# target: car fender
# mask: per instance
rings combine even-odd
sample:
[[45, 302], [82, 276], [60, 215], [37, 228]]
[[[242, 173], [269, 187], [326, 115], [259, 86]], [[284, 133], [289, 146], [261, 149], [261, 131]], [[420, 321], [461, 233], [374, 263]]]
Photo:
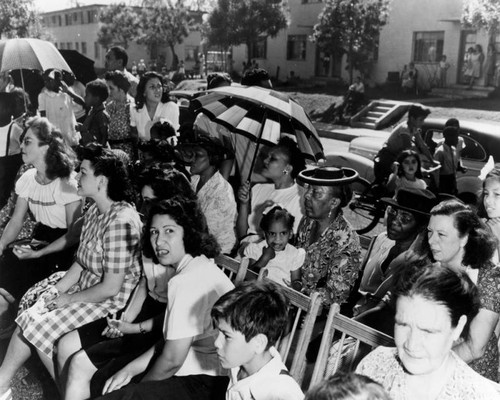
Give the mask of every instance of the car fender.
[[326, 161], [326, 166], [331, 166], [346, 167], [351, 168], [357, 171], [360, 177], [365, 179], [369, 182], [372, 182], [374, 179], [373, 168], [374, 170], [374, 165], [373, 161], [364, 157], [354, 154], [346, 152], [331, 152], [325, 155]]

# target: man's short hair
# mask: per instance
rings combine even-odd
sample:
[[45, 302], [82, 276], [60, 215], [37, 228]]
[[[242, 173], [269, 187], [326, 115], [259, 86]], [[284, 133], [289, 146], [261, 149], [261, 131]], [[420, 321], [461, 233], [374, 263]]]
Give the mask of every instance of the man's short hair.
[[255, 68], [247, 71], [245, 73], [241, 80], [241, 84], [245, 86], [256, 86], [268, 88], [270, 87], [270, 77], [267, 71], [259, 68]]
[[268, 281], [257, 281], [253, 282], [245, 282], [221, 297], [212, 308], [211, 315], [215, 325], [217, 326], [220, 320], [224, 320], [230, 325], [233, 330], [241, 332], [244, 335], [247, 342], [257, 335], [262, 334], [266, 336], [268, 341], [268, 348], [274, 345], [285, 331], [288, 320], [288, 302], [286, 297], [278, 284]]
[[86, 90], [93, 96], [97, 96], [100, 100], [102, 102], [106, 101], [109, 95], [109, 90], [107, 85], [105, 81], [101, 79], [97, 79], [90, 82], [86, 84]]
[[113, 52], [115, 59], [118, 59], [122, 61], [122, 65], [125, 69], [126, 68], [128, 61], [128, 55], [126, 51], [123, 47], [119, 46], [114, 46], [109, 49], [109, 51]]

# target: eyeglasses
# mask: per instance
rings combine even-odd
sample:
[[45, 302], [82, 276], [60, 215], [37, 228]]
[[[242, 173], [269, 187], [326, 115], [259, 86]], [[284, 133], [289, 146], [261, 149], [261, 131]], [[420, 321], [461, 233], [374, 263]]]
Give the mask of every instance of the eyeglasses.
[[395, 219], [399, 218], [400, 222], [405, 225], [409, 224], [414, 221], [414, 216], [410, 213], [407, 212], [400, 209], [396, 209], [391, 206], [387, 206], [387, 211], [388, 215]]

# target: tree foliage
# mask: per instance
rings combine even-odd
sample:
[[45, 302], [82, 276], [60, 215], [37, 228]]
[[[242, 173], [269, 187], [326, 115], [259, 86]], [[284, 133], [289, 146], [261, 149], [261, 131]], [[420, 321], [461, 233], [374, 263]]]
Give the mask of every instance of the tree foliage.
[[138, 12], [133, 8], [128, 6], [124, 3], [120, 3], [116, 4], [113, 4], [105, 8], [100, 14], [99, 21], [98, 41], [104, 48], [108, 48], [114, 45], [121, 45], [126, 48], [127, 48], [130, 42], [137, 39], [140, 35], [139, 20]]
[[340, 59], [346, 53], [347, 55], [351, 83], [354, 69], [366, 72], [378, 43], [379, 33], [382, 27], [387, 23], [388, 17], [390, 0], [327, 0], [324, 8], [319, 17], [319, 22], [315, 25], [312, 40], [323, 50], [329, 53], [336, 59]]
[[466, 0], [464, 4], [462, 16], [462, 23], [467, 27], [472, 27], [478, 29], [484, 29], [492, 34], [498, 32], [500, 24], [500, 0]]
[[182, 1], [175, 4], [170, 0], [145, 0], [143, 3], [144, 6], [141, 13], [141, 18], [143, 30], [139, 42], [147, 44], [148, 46], [159, 45], [167, 45], [170, 49], [173, 56], [172, 69], [176, 70], [178, 66], [178, 57], [175, 52], [175, 45], [183, 42], [184, 38], [188, 36], [193, 22], [188, 9], [184, 5]]
[[0, 36], [4, 36], [8, 38], [23, 37], [29, 37], [33, 30], [33, 27], [38, 23], [38, 19], [32, 0], [0, 0]]
[[[283, 29], [287, 27], [287, 14], [283, 2], [279, 0], [218, 0], [216, 5], [208, 17], [206, 30], [208, 42], [212, 45], [222, 46], [226, 48], [232, 45], [246, 44], [248, 49], [262, 36], [269, 36], [274, 37]], [[248, 55], [250, 60], [250, 51]]]

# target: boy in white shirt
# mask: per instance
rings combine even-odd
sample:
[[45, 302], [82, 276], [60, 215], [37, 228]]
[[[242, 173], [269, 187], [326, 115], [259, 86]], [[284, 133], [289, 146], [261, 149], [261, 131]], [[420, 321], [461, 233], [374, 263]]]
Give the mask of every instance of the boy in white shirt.
[[277, 351], [273, 346], [284, 332], [288, 321], [288, 302], [280, 288], [275, 284], [269, 281], [259, 281], [255, 282], [246, 282], [222, 296], [215, 304], [211, 313], [214, 323], [220, 331], [215, 344], [222, 367], [230, 369], [230, 381], [226, 394], [226, 400], [262, 400], [266, 399], [281, 400], [302, 400], [304, 396], [298, 384], [289, 374]]

